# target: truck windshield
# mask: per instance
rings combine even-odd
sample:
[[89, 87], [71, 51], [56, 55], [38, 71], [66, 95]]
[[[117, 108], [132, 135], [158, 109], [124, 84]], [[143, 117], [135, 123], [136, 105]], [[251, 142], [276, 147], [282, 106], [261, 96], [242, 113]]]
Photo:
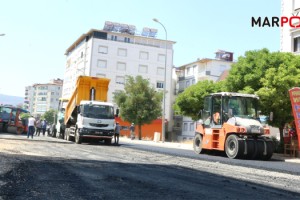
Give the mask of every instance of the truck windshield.
[[257, 112], [257, 103], [258, 103], [257, 99], [248, 97], [225, 97], [224, 100], [224, 109], [225, 113], [228, 113], [228, 110], [231, 109], [233, 116], [237, 117], [250, 118], [256, 119], [258, 117]]
[[114, 119], [114, 110], [112, 106], [102, 105], [91, 104], [87, 104], [83, 106], [82, 116], [90, 118], [103, 119]]
[[10, 115], [12, 111], [12, 109], [7, 107], [1, 107], [0, 110], [0, 118], [4, 121], [8, 121], [10, 117]]

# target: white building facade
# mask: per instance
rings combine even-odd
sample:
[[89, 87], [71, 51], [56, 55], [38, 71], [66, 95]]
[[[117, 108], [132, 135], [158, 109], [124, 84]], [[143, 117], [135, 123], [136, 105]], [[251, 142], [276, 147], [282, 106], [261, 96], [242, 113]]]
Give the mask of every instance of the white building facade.
[[[283, 52], [292, 52], [297, 55], [300, 55], [300, 28], [293, 28], [288, 24], [290, 23], [286, 23], [282, 28], [281, 26], [280, 41], [280, 51]], [[300, 16], [300, 1], [298, 0], [282, 0], [281, 3], [281, 16], [284, 16], [289, 18], [293, 16]], [[296, 24], [292, 24], [297, 27], [300, 23], [299, 20], [295, 20], [291, 22]]]
[[[143, 32], [140, 36], [134, 32], [108, 30], [104, 28], [103, 30], [92, 29], [80, 37], [67, 49], [65, 54], [67, 59], [65, 69], [64, 82], [62, 96], [64, 98], [70, 98], [76, 84], [77, 77], [81, 75], [110, 78], [108, 97], [108, 101], [112, 102], [113, 98], [114, 92], [123, 90], [127, 75], [134, 76], [141, 75], [144, 79], [149, 79], [150, 83], [158, 90], [162, 90], [166, 86], [166, 104], [165, 117], [169, 122], [172, 118], [170, 99], [174, 99], [174, 83], [172, 74], [173, 60], [173, 46], [175, 42], [158, 39]], [[166, 83], [164, 85], [164, 73], [166, 69]], [[166, 60], [166, 68], [165, 67], [165, 58]], [[168, 127], [171, 127], [170, 122]]]
[[59, 98], [61, 97], [62, 93], [63, 80], [59, 79], [54, 79], [49, 82], [50, 83], [40, 84], [35, 84], [31, 86], [27, 86], [25, 89], [25, 98], [24, 107], [32, 114], [37, 117], [42, 115], [47, 111], [52, 110], [50, 109], [57, 110], [58, 108]]
[[[176, 90], [178, 94], [184, 91], [188, 87], [195, 84], [200, 81], [209, 80], [216, 82], [223, 79], [227, 75], [229, 70], [230, 70], [233, 63], [233, 53], [221, 50], [216, 51], [216, 59], [210, 59], [206, 58], [202, 59], [198, 59], [197, 61], [190, 63], [184, 65], [176, 68], [178, 79], [176, 87]], [[180, 115], [174, 112], [174, 121], [173, 132], [174, 136], [173, 137], [180, 141], [185, 140], [190, 140], [194, 138], [195, 132], [196, 123], [189, 117]]]

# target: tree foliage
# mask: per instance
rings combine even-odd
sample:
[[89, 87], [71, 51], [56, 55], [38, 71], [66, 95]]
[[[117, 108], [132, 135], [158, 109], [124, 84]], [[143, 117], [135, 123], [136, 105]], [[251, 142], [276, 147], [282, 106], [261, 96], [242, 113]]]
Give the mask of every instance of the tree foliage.
[[123, 120], [137, 124], [139, 127], [139, 139], [141, 139], [141, 126], [144, 124], [148, 124], [159, 117], [162, 113], [161, 102], [162, 104], [162, 93], [157, 91], [152, 87], [147, 79], [143, 79], [142, 76], [136, 76], [135, 78], [131, 76], [126, 76], [126, 82], [124, 88], [124, 90], [114, 94], [114, 100], [120, 109], [120, 115]]
[[31, 114], [30, 113], [26, 113], [23, 112], [20, 114], [20, 118], [23, 119], [28, 119], [29, 118]]
[[[287, 66], [283, 64], [277, 68], [271, 68], [266, 71], [265, 76], [261, 80], [263, 87], [259, 89], [257, 93], [260, 97], [261, 103], [261, 108], [264, 113], [274, 112], [274, 119], [270, 124], [283, 129], [285, 123], [289, 122], [293, 120], [291, 103], [290, 100], [288, 90], [296, 86], [299, 87], [300, 79], [300, 59], [299, 61], [298, 67], [291, 65]], [[281, 130], [281, 139], [283, 136]]]
[[259, 95], [261, 102], [260, 107], [263, 114], [267, 115], [272, 111], [274, 114], [274, 120], [268, 124], [279, 127], [280, 131], [281, 139], [283, 138], [283, 127], [286, 122], [290, 122], [293, 118], [291, 110], [291, 105], [289, 97], [288, 90], [294, 87], [299, 87], [300, 79], [300, 57], [289, 53], [276, 52], [270, 53], [266, 48], [261, 50], [251, 51], [247, 51], [244, 57], [239, 57], [237, 63], [233, 64], [226, 81], [226, 86], [229, 91], [236, 92], [255, 93]]
[[211, 93], [215, 92], [219, 92], [223, 90], [224, 88], [224, 83], [222, 82], [217, 83], [213, 83], [213, 81], [209, 81], [205, 80], [207, 81], [201, 81], [196, 84], [191, 86], [187, 88], [181, 93], [177, 97], [174, 105], [173, 108], [181, 114], [185, 116], [188, 116], [195, 120], [199, 119], [198, 115], [199, 111], [204, 108], [203, 107], [204, 97]]
[[272, 61], [271, 54], [268, 49], [263, 49], [258, 51], [254, 50], [255, 51], [247, 51], [244, 56], [239, 57], [237, 62], [233, 64], [228, 76], [226, 80], [226, 87], [229, 91], [236, 92], [253, 93], [259, 90], [262, 86], [260, 80], [264, 75], [265, 71], [271, 66], [274, 65]]
[[42, 116], [41, 118], [46, 120], [48, 123], [49, 124], [55, 123], [55, 120], [57, 113], [58, 112], [52, 109], [49, 109], [51, 110], [45, 112]]

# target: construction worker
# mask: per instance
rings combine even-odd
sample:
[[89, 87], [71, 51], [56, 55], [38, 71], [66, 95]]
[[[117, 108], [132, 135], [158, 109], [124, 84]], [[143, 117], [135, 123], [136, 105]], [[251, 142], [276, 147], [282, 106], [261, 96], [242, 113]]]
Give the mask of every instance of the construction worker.
[[117, 123], [116, 121], [115, 132], [114, 134], [115, 144], [118, 144], [119, 143], [119, 139], [120, 131], [121, 128], [118, 121]]

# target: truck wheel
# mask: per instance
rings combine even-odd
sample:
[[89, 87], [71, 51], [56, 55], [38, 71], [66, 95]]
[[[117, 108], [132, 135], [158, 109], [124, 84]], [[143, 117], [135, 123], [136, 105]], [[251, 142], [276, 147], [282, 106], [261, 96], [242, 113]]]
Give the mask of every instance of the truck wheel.
[[78, 130], [78, 128], [75, 133], [75, 143], [77, 144], [81, 144], [82, 140], [82, 138], [81, 138], [79, 133]]
[[259, 139], [260, 140], [255, 141], [257, 142], [257, 150], [256, 159], [263, 159], [264, 147], [265, 149], [264, 141]]
[[202, 143], [203, 145], [202, 140], [202, 136], [200, 134], [196, 134], [193, 141], [193, 147], [194, 151], [196, 154], [200, 154], [202, 150]]
[[255, 154], [256, 146], [256, 144], [254, 140], [252, 139], [247, 139], [246, 141], [247, 145], [246, 143], [247, 149], [247, 155], [245, 155], [246, 159], [253, 159], [254, 157], [253, 155]]
[[8, 125], [5, 123], [4, 123], [2, 128], [2, 132], [6, 132], [7, 134]]
[[66, 138], [67, 136], [67, 141], [71, 141], [71, 138], [69, 133], [68, 131]]
[[243, 154], [244, 150], [244, 142], [238, 138], [239, 137], [235, 135], [231, 135], [227, 137], [225, 144], [225, 150], [226, 154], [229, 158], [233, 159], [237, 158]]
[[274, 144], [272, 140], [267, 140], [265, 141], [266, 147], [266, 154], [264, 154], [262, 158], [263, 160], [267, 160], [271, 159], [272, 156], [274, 151]]

